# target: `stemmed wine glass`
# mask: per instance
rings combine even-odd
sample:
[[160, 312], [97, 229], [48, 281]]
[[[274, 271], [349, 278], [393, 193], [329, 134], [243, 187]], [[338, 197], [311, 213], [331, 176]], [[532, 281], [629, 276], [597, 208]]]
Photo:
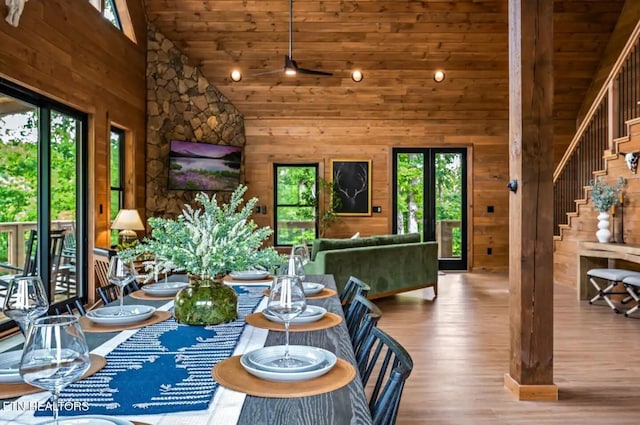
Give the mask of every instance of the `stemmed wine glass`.
[[289, 349], [289, 329], [290, 321], [302, 313], [306, 308], [306, 299], [300, 279], [297, 276], [283, 275], [275, 277], [273, 286], [270, 291], [267, 307], [267, 311], [280, 319], [284, 322], [285, 330], [285, 349], [283, 357], [272, 362], [274, 366], [289, 367], [295, 367], [303, 365], [303, 361], [290, 357]]
[[16, 322], [20, 330], [26, 338], [29, 326], [33, 321], [47, 312], [49, 307], [45, 286], [39, 276], [14, 277], [9, 284], [3, 307], [3, 314]]
[[301, 244], [292, 246], [292, 250], [291, 255], [298, 255], [301, 257], [303, 266], [307, 264], [310, 260], [310, 258], [309, 251], [307, 246], [304, 242]]
[[302, 283], [306, 278], [306, 273], [304, 267], [303, 261], [301, 256], [293, 254], [288, 257], [288, 262], [281, 267], [279, 274], [281, 275], [298, 276]]
[[79, 379], [90, 368], [90, 357], [88, 347], [77, 317], [69, 315], [51, 316], [38, 319], [33, 323], [25, 343], [19, 370], [23, 380], [27, 383], [52, 392], [53, 424], [58, 424], [58, 401], [61, 390], [69, 384]]
[[125, 315], [125, 312], [123, 304], [124, 294], [124, 288], [135, 279], [133, 268], [132, 264], [125, 262], [122, 258], [115, 256], [110, 259], [108, 277], [109, 282], [119, 287], [119, 307], [118, 315]]

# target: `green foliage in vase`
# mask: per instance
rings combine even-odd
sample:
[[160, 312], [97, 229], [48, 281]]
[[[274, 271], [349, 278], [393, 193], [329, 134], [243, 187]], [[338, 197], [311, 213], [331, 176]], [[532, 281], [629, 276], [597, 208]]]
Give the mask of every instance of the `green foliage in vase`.
[[594, 206], [594, 209], [600, 212], [606, 212], [610, 210], [612, 206], [617, 204], [623, 187], [626, 185], [626, 179], [620, 176], [617, 182], [614, 186], [611, 186], [602, 179], [598, 177], [590, 182], [591, 188], [591, 200]]
[[215, 277], [225, 273], [259, 267], [270, 269], [282, 263], [282, 258], [273, 247], [261, 248], [262, 242], [273, 233], [269, 227], [260, 228], [249, 218], [258, 199], [253, 197], [242, 206], [244, 194], [247, 188], [241, 185], [234, 191], [228, 204], [218, 205], [215, 194], [210, 197], [204, 193], [198, 193], [195, 198], [203, 207], [196, 209], [187, 204], [178, 219], [150, 218], [148, 223], [152, 228], [151, 236], [132, 247], [121, 251], [118, 255], [130, 261], [144, 253], [151, 254], [155, 259], [152, 273], [180, 270], [202, 277]]

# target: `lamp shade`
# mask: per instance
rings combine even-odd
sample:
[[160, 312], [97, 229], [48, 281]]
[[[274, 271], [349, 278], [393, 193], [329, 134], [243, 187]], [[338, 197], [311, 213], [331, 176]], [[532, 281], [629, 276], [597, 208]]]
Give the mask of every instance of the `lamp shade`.
[[116, 217], [111, 226], [112, 229], [123, 230], [145, 230], [145, 227], [137, 210], [135, 209], [121, 209], [118, 213]]

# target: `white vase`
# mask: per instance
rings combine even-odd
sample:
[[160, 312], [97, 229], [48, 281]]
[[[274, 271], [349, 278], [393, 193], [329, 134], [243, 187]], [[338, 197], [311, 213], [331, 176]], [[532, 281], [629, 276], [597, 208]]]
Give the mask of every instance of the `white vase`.
[[598, 229], [599, 229], [596, 233], [597, 240], [601, 243], [607, 243], [610, 241], [611, 233], [609, 230], [609, 214], [606, 212], [600, 212], [597, 217], [599, 221], [598, 222]]

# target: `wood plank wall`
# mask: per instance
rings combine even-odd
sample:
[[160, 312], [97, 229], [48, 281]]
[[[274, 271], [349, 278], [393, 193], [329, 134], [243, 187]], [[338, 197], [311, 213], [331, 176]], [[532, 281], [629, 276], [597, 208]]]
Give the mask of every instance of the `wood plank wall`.
[[[109, 223], [108, 205], [109, 191], [108, 171], [109, 131], [111, 124], [127, 130], [127, 183], [129, 187], [125, 200], [126, 207], [143, 207], [145, 203], [145, 87], [146, 23], [142, 0], [129, 0], [128, 4], [138, 42], [137, 46], [103, 17], [88, 1], [68, 0], [31, 0], [26, 5], [18, 27], [14, 28], [4, 21], [7, 11], [3, 3], [0, 7], [0, 76], [76, 109], [89, 114], [89, 200], [89, 253], [94, 246], [108, 247]], [[93, 276], [90, 259], [89, 277]]]
[[[390, 233], [392, 228], [392, 181], [392, 147], [469, 147], [469, 167], [471, 176], [469, 182], [470, 263], [477, 270], [506, 270], [508, 263], [508, 195], [506, 185], [508, 179], [507, 120], [484, 121], [465, 124], [459, 121], [448, 124], [418, 120], [393, 121], [372, 119], [350, 120], [321, 119], [315, 120], [260, 120], [246, 119], [245, 178], [251, 196], [260, 197], [260, 204], [267, 205], [267, 214], [254, 216], [256, 224], [273, 226], [273, 163], [319, 163], [321, 175], [330, 179], [330, 160], [339, 158], [372, 159], [372, 205], [382, 206], [382, 213], [375, 213], [370, 217], [342, 217], [326, 231], [325, 237], [348, 237], [357, 232], [364, 236]], [[487, 212], [487, 205], [493, 205], [496, 210], [493, 214]], [[488, 247], [492, 247], [492, 255], [487, 255]]]

